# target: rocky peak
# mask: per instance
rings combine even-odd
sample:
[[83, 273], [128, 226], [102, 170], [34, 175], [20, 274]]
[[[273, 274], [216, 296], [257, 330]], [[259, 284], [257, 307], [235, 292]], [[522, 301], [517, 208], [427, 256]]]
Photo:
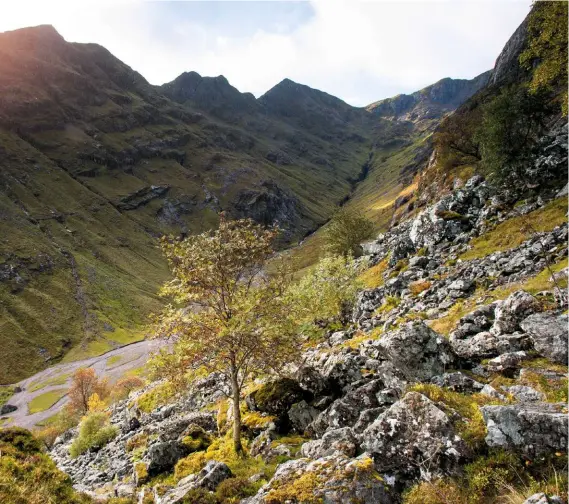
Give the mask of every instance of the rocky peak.
[[226, 78], [222, 75], [215, 77], [203, 77], [195, 71], [181, 73], [175, 80], [159, 87], [160, 92], [169, 98], [179, 103], [187, 103], [219, 116], [225, 117], [235, 113], [256, 112], [259, 108], [255, 97], [250, 93], [242, 93], [230, 84]]
[[416, 123], [431, 119], [439, 119], [456, 108], [485, 85], [491, 72], [487, 71], [472, 79], [460, 79], [444, 78], [432, 85], [409, 95], [402, 94], [370, 104], [366, 109], [376, 116], [394, 119], [400, 121], [410, 121]]

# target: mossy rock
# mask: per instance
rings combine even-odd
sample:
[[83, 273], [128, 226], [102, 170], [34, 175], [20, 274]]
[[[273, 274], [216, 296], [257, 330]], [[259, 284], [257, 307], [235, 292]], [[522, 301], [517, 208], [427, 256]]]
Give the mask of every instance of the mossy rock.
[[436, 212], [436, 215], [446, 221], [453, 220], [464, 221], [468, 221], [467, 217], [457, 212], [448, 210], [443, 210]]
[[148, 469], [146, 464], [142, 462], [139, 462], [134, 465], [133, 475], [136, 486], [140, 486], [147, 482], [149, 477], [148, 473]]
[[292, 405], [303, 400], [311, 400], [310, 393], [301, 388], [299, 384], [295, 380], [285, 378], [267, 383], [247, 396], [246, 403], [250, 410], [264, 412], [282, 418], [286, 417], [288, 411]]
[[208, 448], [212, 441], [210, 436], [203, 428], [198, 425], [194, 424], [190, 424], [183, 434], [182, 443], [192, 452], [204, 450]]

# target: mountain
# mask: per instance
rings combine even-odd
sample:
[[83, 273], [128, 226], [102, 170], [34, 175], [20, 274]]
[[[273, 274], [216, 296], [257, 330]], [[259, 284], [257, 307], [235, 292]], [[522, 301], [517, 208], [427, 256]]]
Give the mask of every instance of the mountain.
[[280, 246], [292, 245], [327, 221], [338, 204], [347, 200], [370, 170], [370, 161], [414, 141], [413, 127], [350, 105], [334, 96], [285, 79], [258, 99], [231, 86], [224, 77], [204, 77], [188, 71], [166, 85], [154, 86], [100, 45], [68, 43], [49, 25], [0, 33], [0, 284], [0, 342], [6, 358], [0, 368], [0, 382], [11, 382], [61, 359], [70, 360], [100, 353], [143, 337], [147, 314], [158, 308], [157, 287], [169, 276], [157, 245], [156, 238], [166, 233], [183, 234], [200, 232], [215, 226], [221, 209], [234, 218], [251, 217], [266, 224], [276, 221], [284, 229]]
[[402, 121], [408, 121], [418, 124], [428, 125], [429, 121], [436, 120], [451, 112], [488, 83], [491, 72], [487, 71], [470, 80], [445, 78], [421, 90], [409, 95], [402, 94], [370, 104], [365, 108], [370, 112], [380, 117], [384, 117]]

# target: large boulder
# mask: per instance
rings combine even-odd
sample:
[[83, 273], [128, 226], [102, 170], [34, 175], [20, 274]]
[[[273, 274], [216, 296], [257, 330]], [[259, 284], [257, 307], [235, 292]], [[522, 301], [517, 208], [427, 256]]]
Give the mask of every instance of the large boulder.
[[262, 412], [280, 417], [285, 417], [292, 405], [310, 397], [310, 394], [301, 388], [297, 381], [288, 378], [284, 378], [264, 384], [258, 389], [250, 393], [246, 398], [246, 403], [250, 410]]
[[535, 350], [552, 361], [564, 364], [568, 364], [568, 319], [567, 315], [556, 315], [549, 313], [536, 313], [524, 319], [520, 324], [523, 330], [527, 332], [533, 342]]
[[481, 409], [487, 428], [486, 443], [492, 447], [514, 449], [532, 457], [557, 451], [567, 451], [568, 414], [562, 411], [562, 405], [546, 403], [524, 403], [515, 405], [499, 406], [485, 406]]
[[540, 310], [541, 306], [538, 300], [532, 295], [525, 291], [521, 290], [513, 293], [501, 303], [497, 305], [495, 312], [495, 319], [492, 327], [490, 331], [496, 335], [513, 333], [520, 328], [520, 322], [530, 315]]
[[374, 469], [373, 462], [367, 453], [354, 459], [348, 458], [338, 452], [336, 454], [314, 460], [303, 458], [289, 461], [278, 466], [277, 470], [269, 483], [262, 487], [255, 496], [241, 501], [242, 504], [257, 504], [295, 502], [323, 502], [327, 504], [351, 504], [355, 502], [381, 504], [391, 504], [398, 502], [396, 493], [387, 486], [383, 479]]
[[455, 362], [455, 355], [446, 339], [432, 330], [422, 321], [408, 322], [397, 330], [387, 333], [372, 345], [378, 350], [375, 355], [368, 353], [371, 358], [388, 360], [409, 380], [428, 381], [433, 377], [441, 374], [451, 365]]
[[396, 392], [390, 389], [384, 390], [384, 386], [382, 380], [372, 380], [365, 383], [357, 382], [348, 387], [345, 395], [341, 398], [333, 402], [327, 409], [323, 411], [307, 429], [313, 435], [320, 436], [330, 428], [335, 429], [343, 427], [352, 426], [357, 422], [362, 411], [381, 407], [385, 409], [397, 400], [397, 396]]
[[470, 450], [462, 439], [456, 432], [448, 416], [424, 395], [416, 392], [409, 392], [400, 400], [379, 416], [361, 435], [361, 447], [372, 454], [378, 471], [393, 471], [412, 474], [418, 471], [427, 479], [434, 474], [453, 474], [461, 463], [470, 456]]
[[152, 445], [150, 447], [147, 454], [148, 462], [148, 475], [155, 475], [172, 469], [178, 460], [188, 455], [190, 451], [187, 446], [180, 442], [176, 441], [168, 441], [164, 442], [159, 442]]
[[303, 400], [298, 403], [293, 404], [288, 411], [288, 417], [291, 424], [294, 429], [301, 434], [305, 431], [309, 424], [315, 420], [320, 413], [320, 411]]
[[539, 493], [531, 496], [525, 500], [523, 504], [564, 504], [564, 501], [558, 496], [549, 496], [544, 493]]

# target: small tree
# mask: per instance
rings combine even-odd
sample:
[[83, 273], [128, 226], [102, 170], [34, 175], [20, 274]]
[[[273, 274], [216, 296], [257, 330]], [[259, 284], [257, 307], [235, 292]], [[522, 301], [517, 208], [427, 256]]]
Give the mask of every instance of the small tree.
[[204, 371], [221, 373], [230, 385], [233, 404], [233, 442], [236, 453], [242, 453], [240, 400], [243, 384], [252, 372], [280, 371], [298, 356], [298, 341], [294, 311], [285, 292], [291, 276], [280, 272], [270, 277], [261, 274], [264, 265], [273, 252], [271, 245], [277, 234], [277, 228], [264, 229], [250, 220], [227, 221], [222, 213], [218, 229], [182, 240], [162, 239], [161, 246], [175, 278], [162, 287], [162, 295], [171, 296], [178, 306], [168, 306], [158, 317], [158, 335], [174, 337], [173, 352], [162, 351], [154, 360], [155, 369], [175, 380], [185, 377], [191, 378]]
[[289, 288], [289, 295], [297, 307], [297, 320], [307, 323], [332, 320], [339, 316], [343, 319], [354, 301], [358, 290], [363, 287], [358, 280], [358, 276], [361, 270], [356, 264], [352, 257], [330, 256], [324, 258], [311, 270]]
[[89, 400], [93, 394], [97, 394], [100, 399], [106, 398], [109, 393], [109, 388], [106, 380], [98, 380], [94, 368], [81, 368], [76, 370], [73, 376], [71, 387], [68, 394], [69, 398], [69, 404], [72, 410], [82, 415], [87, 413], [89, 409]]
[[332, 255], [355, 256], [361, 255], [360, 243], [372, 237], [374, 229], [373, 223], [361, 214], [356, 211], [341, 207], [334, 215], [326, 228], [326, 235], [327, 249]]
[[482, 162], [486, 170], [493, 172], [498, 179], [503, 182], [515, 183], [526, 179], [525, 170], [532, 161], [539, 136], [545, 131], [545, 119], [549, 112], [546, 94], [542, 92], [529, 93], [525, 86], [511, 86], [503, 91], [483, 108], [483, 120], [476, 134], [476, 138], [481, 144]]

